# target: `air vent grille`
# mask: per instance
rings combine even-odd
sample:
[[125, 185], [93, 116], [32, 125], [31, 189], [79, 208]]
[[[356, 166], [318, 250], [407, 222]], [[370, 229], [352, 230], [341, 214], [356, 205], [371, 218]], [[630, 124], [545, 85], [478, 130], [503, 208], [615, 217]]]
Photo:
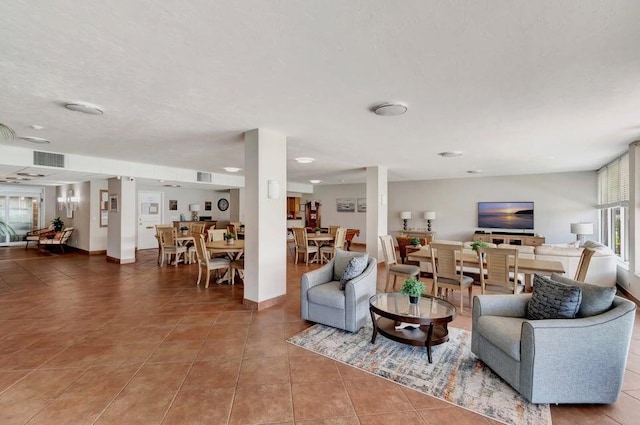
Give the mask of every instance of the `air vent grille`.
[[34, 165], [62, 168], [66, 167], [65, 166], [65, 157], [63, 154], [44, 152], [38, 151], [34, 151]]
[[200, 182], [212, 182], [212, 174], [207, 172], [197, 172], [197, 181]]

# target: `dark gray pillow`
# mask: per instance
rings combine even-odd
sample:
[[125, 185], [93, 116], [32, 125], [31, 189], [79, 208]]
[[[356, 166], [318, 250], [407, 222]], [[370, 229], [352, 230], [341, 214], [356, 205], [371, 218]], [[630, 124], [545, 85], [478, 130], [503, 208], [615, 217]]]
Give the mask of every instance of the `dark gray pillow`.
[[345, 268], [344, 272], [340, 281], [340, 289], [345, 291], [346, 283], [349, 281], [360, 275], [366, 269], [368, 262], [368, 257], [353, 257], [349, 262]]
[[356, 252], [346, 251], [339, 248], [336, 248], [334, 259], [334, 275], [333, 280], [337, 281], [341, 280], [344, 273], [344, 270], [351, 259], [355, 257], [364, 257], [368, 259], [368, 252]]
[[582, 299], [579, 310], [576, 317], [588, 317], [601, 314], [607, 311], [611, 308], [616, 292], [616, 288], [602, 286], [576, 281], [554, 273], [551, 276], [551, 280], [567, 285], [580, 287], [582, 290]]
[[582, 289], [576, 286], [568, 286], [564, 284], [556, 282], [542, 276], [534, 275], [533, 284], [533, 294], [527, 305], [527, 318], [532, 320], [545, 319], [561, 319], [574, 318], [579, 310], [582, 296]]

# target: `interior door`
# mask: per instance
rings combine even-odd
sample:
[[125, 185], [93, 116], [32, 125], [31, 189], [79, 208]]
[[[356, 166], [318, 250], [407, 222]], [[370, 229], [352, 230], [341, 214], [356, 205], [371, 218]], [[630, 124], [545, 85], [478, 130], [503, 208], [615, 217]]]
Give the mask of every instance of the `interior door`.
[[138, 221], [137, 244], [137, 249], [146, 249], [157, 248], [158, 244], [155, 235], [155, 226], [163, 223], [162, 214], [163, 192], [142, 191], [138, 191]]

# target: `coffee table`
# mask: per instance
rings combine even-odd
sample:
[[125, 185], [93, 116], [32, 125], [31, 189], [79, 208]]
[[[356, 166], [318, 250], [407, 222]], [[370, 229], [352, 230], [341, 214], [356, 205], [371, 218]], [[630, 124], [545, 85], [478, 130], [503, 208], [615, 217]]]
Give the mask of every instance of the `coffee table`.
[[373, 324], [373, 332], [371, 343], [375, 343], [378, 332], [386, 337], [395, 341], [416, 346], [425, 346], [427, 350], [428, 360], [432, 364], [431, 347], [449, 341], [447, 324], [455, 318], [456, 308], [450, 303], [442, 299], [430, 296], [421, 296], [417, 305], [409, 304], [409, 297], [400, 293], [383, 293], [372, 296], [369, 301], [370, 305], [370, 312]]

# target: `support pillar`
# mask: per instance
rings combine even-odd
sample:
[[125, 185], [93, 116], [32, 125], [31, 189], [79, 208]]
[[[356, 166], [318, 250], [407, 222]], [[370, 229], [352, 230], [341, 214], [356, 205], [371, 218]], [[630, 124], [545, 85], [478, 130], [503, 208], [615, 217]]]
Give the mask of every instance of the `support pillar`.
[[388, 208], [387, 204], [388, 194], [388, 167], [380, 166], [375, 167], [367, 167], [366, 172], [366, 195], [367, 201], [366, 224], [366, 248], [370, 257], [375, 257], [380, 263], [383, 259], [379, 236], [388, 234]]
[[245, 209], [245, 256], [244, 305], [260, 310], [284, 302], [286, 294], [286, 261], [287, 249], [286, 204], [287, 182], [286, 159], [287, 155], [286, 136], [264, 129], [255, 129], [245, 133], [245, 187], [244, 191]]
[[[107, 261], [122, 264], [131, 263], [135, 263], [136, 235], [136, 186], [133, 178], [125, 177], [118, 178], [112, 178], [108, 180], [108, 186], [110, 203], [109, 208], [107, 235]], [[117, 197], [117, 208], [115, 211], [111, 209], [111, 200], [113, 196]]]

